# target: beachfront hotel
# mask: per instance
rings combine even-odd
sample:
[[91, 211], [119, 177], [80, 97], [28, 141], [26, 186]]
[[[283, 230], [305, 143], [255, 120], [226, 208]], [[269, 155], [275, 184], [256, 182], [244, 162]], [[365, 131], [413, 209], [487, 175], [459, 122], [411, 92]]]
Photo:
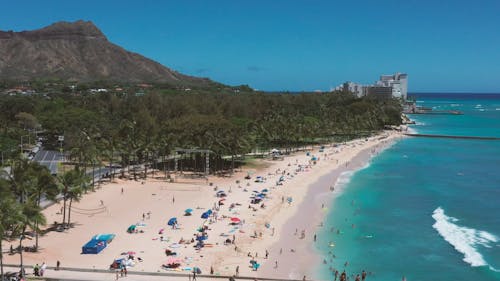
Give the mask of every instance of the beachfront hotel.
[[353, 93], [358, 97], [369, 96], [385, 99], [392, 98], [390, 97], [399, 98], [405, 100], [407, 99], [408, 75], [403, 73], [398, 73], [391, 75], [381, 75], [378, 81], [371, 85], [364, 85], [348, 81], [336, 87], [334, 90], [338, 90], [349, 91]]

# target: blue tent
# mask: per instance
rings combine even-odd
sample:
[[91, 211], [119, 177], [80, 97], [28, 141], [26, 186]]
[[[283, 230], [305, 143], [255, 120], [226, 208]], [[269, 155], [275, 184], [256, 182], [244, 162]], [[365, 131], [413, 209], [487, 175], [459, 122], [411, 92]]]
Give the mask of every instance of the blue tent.
[[93, 239], [88, 242], [82, 247], [82, 253], [85, 254], [97, 254], [103, 250], [105, 247], [106, 249], [107, 244], [105, 241], [101, 241]]
[[177, 221], [177, 218], [174, 217], [172, 218], [168, 221], [168, 225], [170, 226], [174, 225]]
[[115, 236], [115, 234], [99, 234], [94, 236], [93, 236], [91, 240], [85, 244], [82, 248], [82, 253], [85, 254], [97, 254], [107, 247], [108, 244], [112, 241]]

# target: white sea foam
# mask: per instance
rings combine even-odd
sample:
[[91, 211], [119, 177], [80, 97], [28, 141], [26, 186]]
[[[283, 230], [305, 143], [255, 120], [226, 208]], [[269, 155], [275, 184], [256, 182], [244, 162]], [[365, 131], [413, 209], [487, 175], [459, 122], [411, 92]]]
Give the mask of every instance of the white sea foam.
[[495, 243], [498, 242], [498, 238], [494, 235], [488, 232], [457, 225], [458, 219], [446, 216], [442, 208], [439, 207], [434, 211], [432, 216], [436, 221], [433, 226], [444, 239], [453, 246], [456, 250], [464, 255], [464, 261], [474, 267], [483, 266], [489, 266], [490, 270], [498, 271], [494, 267], [490, 266], [484, 259], [480, 252], [478, 251], [477, 246], [491, 247], [491, 243]]
[[336, 189], [339, 188], [341, 189], [345, 187], [350, 181], [355, 171], [345, 171], [341, 173], [337, 179], [334, 186]]

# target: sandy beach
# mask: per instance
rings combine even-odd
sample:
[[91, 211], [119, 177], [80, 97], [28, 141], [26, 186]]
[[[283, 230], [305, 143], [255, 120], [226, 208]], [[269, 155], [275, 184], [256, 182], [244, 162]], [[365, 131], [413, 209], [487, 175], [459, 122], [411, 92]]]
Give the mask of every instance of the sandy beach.
[[[44, 262], [53, 267], [59, 260], [63, 267], [98, 269], [108, 269], [113, 260], [122, 257], [123, 253], [134, 252], [134, 261], [129, 271], [158, 272], [171, 272], [162, 267], [171, 256], [165, 255], [167, 249], [175, 253], [181, 265], [174, 272], [199, 267], [204, 274], [209, 274], [212, 268], [214, 275], [233, 275], [300, 279], [304, 276], [314, 279], [314, 265], [320, 262], [314, 251], [314, 236], [332, 199], [340, 190], [331, 190], [340, 174], [364, 166], [372, 156], [401, 136], [395, 132], [385, 132], [380, 135], [335, 146], [327, 146], [321, 153], [318, 146], [314, 150], [298, 152], [281, 160], [259, 160], [262, 168], [254, 169], [243, 168], [232, 176], [224, 178], [211, 176], [208, 180], [179, 178], [173, 183], [168, 183], [157, 173], [158, 179], [150, 175], [146, 181], [117, 180], [85, 195], [80, 202], [73, 203], [71, 219], [75, 226], [64, 232], [50, 232], [39, 238], [40, 252], [23, 254], [25, 263], [31, 265]], [[95, 235], [109, 233], [117, 235], [100, 254], [82, 254], [82, 246]], [[57, 203], [44, 210], [49, 225], [62, 219], [61, 208], [63, 203]], [[204, 229], [208, 237], [204, 242], [205, 246], [199, 250], [194, 247], [199, 227]], [[19, 255], [5, 255], [3, 261], [8, 264], [19, 264]], [[262, 194], [263, 200], [257, 204], [251, 204], [251, 195]], [[167, 225], [168, 220], [175, 217], [178, 222], [177, 229]], [[201, 214], [209, 210], [214, 211], [208, 219], [201, 218]], [[137, 233], [127, 233], [127, 227], [136, 225]], [[252, 269], [251, 259], [261, 265], [256, 271]], [[14, 243], [3, 242], [4, 249], [9, 249], [10, 244], [18, 245]], [[192, 216], [185, 216], [185, 209], [192, 209]], [[33, 245], [34, 241], [26, 240], [23, 245]], [[57, 272], [52, 271], [46, 276], [57, 276]], [[226, 196], [218, 198], [222, 190]], [[245, 179], [248, 174], [251, 178]]]

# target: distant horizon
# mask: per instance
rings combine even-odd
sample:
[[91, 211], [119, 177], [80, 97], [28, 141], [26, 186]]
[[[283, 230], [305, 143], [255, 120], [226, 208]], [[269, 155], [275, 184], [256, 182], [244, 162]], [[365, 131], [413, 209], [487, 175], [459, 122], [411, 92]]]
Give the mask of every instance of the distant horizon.
[[500, 7], [500, 2], [493, 0], [483, 0], [480, 6], [465, 0], [433, 2], [427, 0], [400, 2], [396, 5], [389, 0], [355, 2], [319, 1], [312, 3], [305, 1], [254, 1], [245, 3], [223, 0], [214, 3], [198, 0], [179, 2], [142, 3], [135, 1], [100, 1], [90, 0], [84, 3], [58, 0], [47, 2], [28, 0], [21, 3], [11, 1], [2, 5], [7, 12], [0, 23], [0, 30], [29, 30], [38, 29], [59, 21], [92, 20], [110, 41], [126, 49], [143, 55], [183, 74], [207, 78], [229, 85], [247, 85], [258, 90], [269, 91], [297, 90], [302, 91], [326, 91], [346, 81], [370, 84], [377, 80], [380, 75], [401, 72], [409, 74], [408, 87], [410, 92], [476, 92], [493, 93], [500, 92], [500, 62], [500, 54], [496, 48], [500, 43], [497, 28], [500, 24], [500, 19], [496, 14]]

